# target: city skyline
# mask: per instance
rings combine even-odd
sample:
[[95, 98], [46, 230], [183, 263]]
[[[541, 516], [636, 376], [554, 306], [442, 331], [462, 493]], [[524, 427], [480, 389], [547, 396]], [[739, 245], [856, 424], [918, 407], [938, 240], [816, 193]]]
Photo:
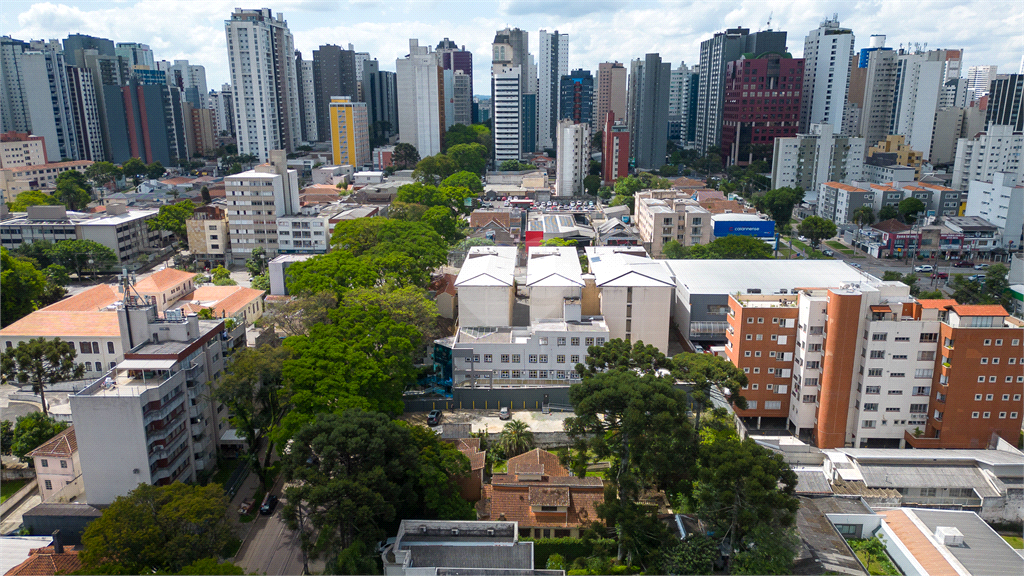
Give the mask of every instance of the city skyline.
[[[697, 64], [700, 42], [728, 27], [783, 30], [789, 32], [788, 46], [794, 57], [803, 57], [803, 37], [836, 12], [843, 27], [852, 29], [856, 37], [855, 49], [865, 47], [871, 34], [886, 34], [888, 47], [926, 45], [930, 48], [964, 49], [964, 66], [996, 65], [1000, 71], [1015, 72], [1024, 52], [1024, 17], [1015, 2], [931, 2], [919, 3], [868, 1], [852, 3], [833, 0], [793, 2], [780, 8], [749, 1], [730, 3], [727, 10], [719, 4], [684, 1], [555, 3], [507, 1], [493, 3], [459, 2], [424, 2], [388, 3], [354, 1], [341, 8], [336, 3], [313, 0], [284, 0], [254, 4], [235, 1], [190, 2], [153, 0], [92, 2], [82, 5], [11, 0], [0, 19], [4, 34], [21, 39], [62, 39], [73, 32], [108, 38], [116, 42], [149, 43], [157, 60], [186, 59], [206, 67], [209, 87], [229, 81], [224, 23], [235, 7], [254, 8], [268, 7], [284, 16], [295, 39], [295, 47], [306, 56], [322, 44], [352, 45], [378, 59], [382, 70], [394, 71], [395, 59], [406, 56], [410, 37], [432, 46], [446, 37], [474, 53], [474, 68], [489, 69], [492, 34], [507, 25], [530, 31], [530, 53], [539, 54], [539, 28], [556, 29], [569, 35], [569, 68], [596, 71], [600, 61], [626, 62], [652, 52], [660, 53], [664, 62]], [[474, 77], [473, 94], [490, 94], [488, 74]], [[452, 5], [458, 5], [459, 20], [450, 18]], [[951, 17], [935, 18], [938, 10], [949, 11]], [[140, 10], [153, 17], [138, 18]], [[333, 18], [345, 25], [330, 25]]]

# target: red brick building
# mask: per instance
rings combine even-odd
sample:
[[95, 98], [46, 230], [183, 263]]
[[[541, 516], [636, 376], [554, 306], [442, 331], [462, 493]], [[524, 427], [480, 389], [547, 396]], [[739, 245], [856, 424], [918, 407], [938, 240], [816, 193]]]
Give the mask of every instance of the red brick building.
[[629, 152], [630, 146], [628, 128], [623, 119], [616, 123], [614, 112], [609, 110], [604, 122], [603, 135], [603, 153], [602, 180], [605, 185], [610, 185], [620, 178], [629, 174]]
[[804, 59], [793, 59], [789, 53], [768, 52], [760, 55], [746, 54], [738, 60], [728, 63], [726, 68], [725, 91], [721, 145], [722, 160], [725, 166], [748, 164], [751, 152], [766, 151], [770, 162], [775, 138], [796, 136], [798, 130], [802, 85], [804, 73]]

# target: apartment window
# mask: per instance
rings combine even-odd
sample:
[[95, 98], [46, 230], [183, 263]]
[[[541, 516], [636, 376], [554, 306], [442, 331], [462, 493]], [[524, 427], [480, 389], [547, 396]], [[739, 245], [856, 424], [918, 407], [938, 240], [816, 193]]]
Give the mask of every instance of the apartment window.
[[992, 364], [995, 365], [999, 364], [1000, 358], [998, 357], [993, 357], [991, 361]]
[[501, 370], [500, 373], [500, 377], [506, 379], [510, 377], [510, 373], [509, 370]]
[[865, 403], [863, 406], [863, 410], [866, 411], [877, 411], [879, 406], [878, 403]]
[[923, 404], [919, 403], [917, 404], [911, 404], [909, 411], [912, 413], [927, 413], [928, 404]]
[[529, 370], [528, 373], [528, 377], [532, 379], [534, 379], [538, 377], [538, 371], [536, 370]]
[[1003, 344], [1003, 340], [1001, 339], [996, 339], [995, 341], [995, 345], [998, 346], [1002, 346]]
[[868, 394], [880, 394], [880, 386], [867, 386], [865, 389], [865, 393]]
[[513, 364], [514, 363], [520, 363], [521, 361], [521, 355], [519, 354], [512, 354], [511, 359]]
[[1003, 419], [1005, 419], [1007, 414], [1006, 412], [999, 412], [998, 418]]
[[91, 352], [91, 344], [88, 342], [80, 342], [80, 349], [81, 353], [86, 354], [92, 353]]
[[572, 337], [570, 341], [572, 346], [579, 346], [580, 344], [580, 338], [578, 337]]
[[598, 337], [597, 340], [597, 344], [598, 346], [602, 346], [604, 345], [606, 340], [605, 339], [604, 337]]
[[873, 333], [872, 336], [872, 341], [886, 341], [887, 339], [887, 333]]
[[41, 466], [44, 467], [48, 467], [48, 460], [46, 459], [41, 459]]
[[883, 359], [885, 356], [885, 351], [883, 350], [874, 350], [870, 351], [870, 358], [873, 359]]
[[938, 333], [921, 333], [919, 342], [938, 342]]
[[761, 351], [755, 351], [755, 357], [761, 357], [762, 354]]
[[805, 366], [809, 369], [819, 369], [820, 367], [820, 361], [815, 360], [813, 361], [807, 361]]
[[882, 376], [882, 368], [871, 368], [868, 372], [868, 376], [873, 377], [878, 377]]
[[904, 391], [897, 389], [895, 390], [889, 390], [888, 389], [887, 394], [891, 396], [894, 395], [902, 395]]
[[62, 469], [66, 469], [68, 467], [67, 462], [66, 460], [60, 460], [60, 466]]
[[991, 416], [991, 412], [983, 412], [982, 418], [987, 419], [989, 419]]
[[92, 362], [85, 362], [84, 364], [86, 373], [87, 372], [91, 372], [92, 370]]
[[46, 490], [52, 490], [52, 484], [51, 480], [46, 480], [44, 481]]
[[814, 403], [816, 400], [816, 395], [803, 395], [802, 400], [803, 403]]
[[884, 410], [889, 413], [894, 412], [900, 412], [900, 408], [898, 407], [888, 407]]
[[981, 394], [975, 394], [974, 400], [977, 401], [981, 401], [983, 397], [983, 395]]
[[1016, 419], [1018, 415], [1018, 413], [1016, 412], [1011, 412], [1010, 414], [1010, 418], [1012, 419]]
[[985, 400], [987, 401], [991, 401], [994, 399], [994, 395], [992, 394], [988, 394], [985, 396]]
[[758, 341], [762, 341], [763, 339], [763, 334], [757, 334], [756, 336], [756, 340]]
[[754, 322], [754, 318], [752, 317], [748, 317], [747, 319], [747, 323], [749, 324], [753, 324]]
[[744, 367], [743, 370], [744, 373], [749, 373], [750, 370], [749, 367]]
[[875, 420], [863, 420], [862, 423], [861, 427], [867, 429], [871, 429], [875, 428], [876, 422]]
[[973, 414], [971, 415], [972, 419], [976, 419], [979, 418], [979, 412], [976, 411], [971, 413]]
[[747, 350], [749, 351], [745, 351], [744, 354], [745, 357], [751, 357], [751, 351]]
[[781, 409], [781, 401], [765, 401], [765, 410], [777, 410]]
[[935, 351], [919, 351], [917, 358], [918, 361], [933, 361], [935, 358]]
[[529, 363], [537, 363], [538, 361], [538, 356], [535, 354], [531, 354], [528, 358]]
[[992, 344], [992, 340], [990, 339], [985, 339], [983, 345], [985, 346], [989, 346]]
[[571, 355], [570, 358], [571, 363], [574, 365], [580, 362], [580, 356], [578, 355]]
[[769, 391], [771, 391], [774, 389], [774, 385], [769, 383], [769, 384], [766, 385], [766, 389]]
[[562, 355], [557, 355], [556, 358], [556, 362], [562, 364], [566, 363], [565, 362], [565, 356], [564, 354]]
[[753, 340], [753, 335], [751, 334], [746, 334], [745, 337], [746, 340], [749, 341]]
[[754, 390], [758, 390], [759, 386], [758, 384], [754, 383], [755, 384], [751, 384], [751, 389]]
[[595, 341], [594, 337], [586, 337], [585, 340], [585, 346], [590, 347], [590, 346], [594, 346]]
[[1003, 394], [1001, 398], [1003, 402], [1004, 401], [1009, 401], [1010, 399], [1010, 395], [1008, 394]]
[[890, 373], [890, 378], [901, 378], [905, 377], [905, 373], [899, 372], [894, 372]]
[[565, 346], [566, 344], [566, 338], [564, 337], [558, 337], [557, 340], [557, 346]]
[[108, 353], [112, 354], [115, 353], [114, 343], [112, 341], [108, 341], [107, 344]]
[[492, 363], [492, 358], [494, 357], [490, 354], [484, 354], [483, 359], [484, 357], [484, 363]]
[[539, 362], [544, 364], [548, 363], [548, 355], [540, 355], [539, 358]]
[[996, 381], [996, 376], [990, 376], [989, 378], [989, 382], [991, 383], [995, 383]]
[[509, 363], [510, 359], [510, 358], [509, 354], [502, 354], [500, 357], [501, 363]]
[[1015, 394], [1013, 397], [1013, 401], [1020, 401], [1021, 399], [1021, 395], [1019, 394]]
[[985, 381], [985, 376], [978, 376], [978, 382], [980, 383], [984, 383]]
[[983, 357], [980, 359], [980, 363], [983, 365], [988, 364], [988, 359], [987, 357]]

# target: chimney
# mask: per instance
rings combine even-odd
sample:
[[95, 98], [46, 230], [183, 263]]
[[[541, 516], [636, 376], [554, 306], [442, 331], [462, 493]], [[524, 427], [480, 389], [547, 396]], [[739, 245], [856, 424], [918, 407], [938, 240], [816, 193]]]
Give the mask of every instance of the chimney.
[[55, 554], [64, 554], [64, 549], [62, 539], [62, 534], [59, 529], [52, 532], [52, 545]]

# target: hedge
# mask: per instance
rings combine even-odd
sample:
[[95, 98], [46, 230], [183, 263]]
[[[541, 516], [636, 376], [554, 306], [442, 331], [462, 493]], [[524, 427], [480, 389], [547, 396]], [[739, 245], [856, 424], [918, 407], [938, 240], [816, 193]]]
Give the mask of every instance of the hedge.
[[604, 545], [608, 548], [614, 549], [616, 544], [614, 539], [607, 539], [585, 540], [578, 538], [565, 537], [557, 538], [544, 538], [536, 539], [529, 537], [520, 537], [521, 541], [534, 541], [534, 566], [542, 568], [547, 565], [548, 557], [554, 554], [562, 555], [568, 567], [576, 558], [592, 556], [595, 545]]

